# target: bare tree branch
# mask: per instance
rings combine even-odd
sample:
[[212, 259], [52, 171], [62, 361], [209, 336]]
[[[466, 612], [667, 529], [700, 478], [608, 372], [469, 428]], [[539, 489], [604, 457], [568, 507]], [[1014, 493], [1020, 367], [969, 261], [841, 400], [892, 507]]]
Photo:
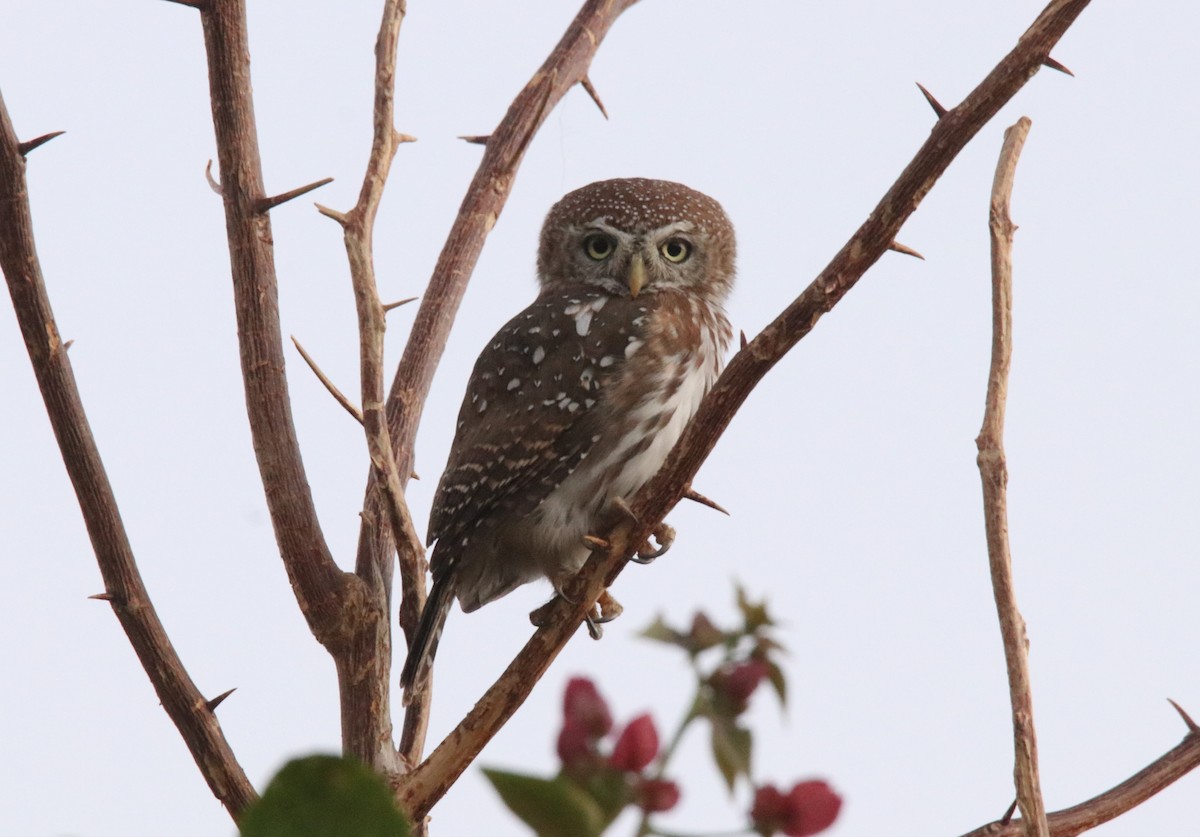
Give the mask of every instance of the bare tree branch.
[[[484, 156], [463, 201], [421, 303], [387, 401], [387, 416], [400, 474], [413, 473], [415, 436], [436, 367], [444, 350], [449, 333], [485, 239], [503, 209], [525, 150], [551, 109], [570, 88], [586, 76], [590, 63], [613, 22], [637, 0], [587, 0], [545, 62], [514, 100], [498, 127], [487, 139]], [[357, 566], [378, 565], [394, 548], [388, 529], [371, 524], [380, 517], [379, 495], [370, 485], [364, 502], [363, 523], [359, 538]], [[424, 713], [409, 708], [401, 738], [399, 750], [416, 761], [421, 748], [414, 746]], [[407, 597], [400, 604], [399, 622], [410, 638], [420, 617], [420, 603]], [[408, 560], [401, 554], [400, 573], [424, 573], [424, 564]], [[412, 705], [423, 705], [424, 695], [413, 694]]]
[[95, 597], [109, 602], [165, 709], [182, 736], [210, 789], [235, 819], [257, 795], [233, 753], [214, 714], [217, 698], [207, 701], [190, 678], [160, 622], [138, 570], [118, 508], [79, 396], [66, 348], [59, 335], [35, 247], [22, 152], [2, 97], [0, 97], [0, 260], [24, 340], [67, 471], [73, 485], [107, 591]]
[[1006, 661], [1014, 730], [1014, 775], [1018, 803], [1028, 837], [1049, 837], [1040, 784], [1025, 625], [1016, 603], [1008, 530], [1006, 491], [1007, 470], [1003, 439], [1008, 380], [1012, 349], [1012, 245], [1014, 229], [1009, 210], [1016, 167], [1031, 121], [1024, 116], [1006, 131], [991, 193], [990, 218], [993, 327], [992, 350], [983, 425], [976, 442], [979, 451], [977, 461], [983, 486], [984, 512], [990, 571]]
[[[1113, 819], [1141, 804], [1200, 765], [1200, 730], [1189, 726], [1189, 731], [1181, 743], [1161, 756], [1145, 768], [1111, 789], [1078, 805], [1048, 815], [1047, 819], [1050, 837], [1074, 837]], [[993, 822], [967, 833], [961, 837], [1022, 837], [1025, 833], [1023, 820]]]
[[[372, 470], [371, 484], [379, 493], [392, 536], [405, 560], [421, 570], [402, 574], [403, 597], [419, 606], [424, 602], [423, 544], [412, 522], [388, 432], [384, 406], [384, 337], [387, 315], [377, 292], [372, 247], [374, 223], [397, 145], [410, 139], [394, 129], [395, 58], [400, 29], [406, 10], [405, 0], [386, 0], [377, 38], [372, 146], [357, 204], [344, 215], [322, 210], [342, 224], [349, 263], [359, 327], [362, 416]], [[355, 571], [366, 585], [372, 600], [373, 630], [357, 630], [350, 660], [338, 662], [343, 688], [342, 717], [344, 747], [386, 773], [400, 769], [393, 743], [390, 710], [390, 688], [392, 653], [390, 613], [393, 564], [389, 552], [375, 561], [359, 561]], [[417, 746], [423, 746], [423, 725]], [[341, 670], [351, 661], [354, 670]], [[421, 717], [428, 718], [427, 702]]]
[[272, 232], [265, 195], [250, 81], [249, 51], [244, 0], [208, 0], [199, 5], [209, 69], [210, 94], [231, 263], [243, 379], [254, 449], [279, 550], [301, 610], [316, 638], [332, 651], [346, 642], [349, 620], [343, 611], [351, 598], [361, 599], [361, 592], [347, 589], [351, 578], [336, 566], [319, 525], [292, 418], [280, 327]]
[[556, 602], [543, 625], [461, 723], [398, 787], [399, 798], [416, 821], [423, 817], [523, 701], [582, 621], [585, 613], [678, 500], [746, 397], [763, 376], [847, 293], [888, 248], [902, 226], [967, 142], [1034, 76], [1057, 41], [1088, 4], [1089, 0], [1052, 0], [1010, 52], [961, 104], [947, 111], [935, 125], [928, 139], [860, 228], [802, 294], [742, 350], [735, 355], [656, 477], [640, 490], [630, 505], [641, 524], [625, 522], [603, 536], [611, 548], [594, 552], [581, 573], [568, 585], [567, 596]]

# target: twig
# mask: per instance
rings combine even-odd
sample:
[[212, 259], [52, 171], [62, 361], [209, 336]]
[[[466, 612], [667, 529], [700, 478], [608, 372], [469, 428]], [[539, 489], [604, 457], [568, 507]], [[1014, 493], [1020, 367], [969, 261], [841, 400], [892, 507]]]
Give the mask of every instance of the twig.
[[400, 799], [416, 820], [430, 809], [528, 695], [539, 678], [582, 622], [585, 613], [678, 500], [753, 387], [854, 285], [895, 239], [900, 228], [964, 146], [1036, 73], [1046, 55], [1090, 0], [1055, 0], [1048, 5], [1014, 47], [962, 103], [940, 118], [917, 154], [855, 234], [803, 293], [733, 359], [704, 401], [662, 469], [636, 496], [631, 505], [641, 524], [625, 521], [603, 536], [612, 546], [607, 552], [596, 552], [547, 615], [547, 620], [454, 731], [400, 785]]
[[[381, 496], [393, 541], [399, 545], [403, 606], [420, 610], [425, 597], [423, 544], [415, 529], [404, 496], [404, 485], [394, 457], [384, 409], [384, 337], [387, 314], [378, 294], [373, 261], [373, 227], [396, 148], [406, 139], [394, 129], [395, 58], [400, 30], [406, 11], [405, 0], [386, 0], [376, 41], [372, 145], [357, 203], [341, 217], [358, 319], [363, 422], [372, 470], [372, 484]], [[366, 585], [372, 600], [372, 619], [380, 619], [372, 631], [359, 632], [355, 641], [356, 677], [362, 682], [353, 707], [343, 704], [343, 746], [385, 774], [396, 773], [407, 756], [393, 746], [390, 710], [391, 636], [390, 608], [393, 567], [390, 553], [357, 562], [356, 573]], [[415, 747], [422, 747], [429, 708], [427, 699], [416, 732]]]
[[361, 410], [351, 402], [321, 369], [295, 336], [291, 336], [292, 341], [302, 358], [327, 390], [344, 409], [361, 424], [364, 420]]
[[235, 819], [257, 797], [203, 696], [184, 668], [160, 621], [141, 578], [117, 505], [82, 405], [65, 345], [61, 341], [36, 252], [22, 154], [8, 112], [0, 95], [0, 261], [38, 384], [69, 476], [76, 493], [107, 592], [91, 597], [109, 602], [149, 678], [162, 705], [181, 734], [210, 789]]
[[985, 526], [990, 570], [1006, 660], [1014, 734], [1014, 774], [1018, 804], [1028, 837], [1049, 837], [1040, 785], [1025, 626], [1016, 602], [1008, 533], [1006, 486], [1007, 470], [1003, 441], [1008, 379], [1012, 352], [1012, 242], [1015, 229], [1009, 209], [1017, 162], [1031, 123], [1024, 117], [1006, 131], [991, 191], [990, 214], [993, 330], [992, 350], [983, 423], [976, 443], [979, 451], [977, 459], [983, 488]]
[[[1182, 742], [1158, 758], [1145, 768], [1111, 789], [1078, 805], [1048, 814], [1047, 819], [1049, 837], [1074, 837], [1109, 821], [1141, 804], [1185, 775], [1200, 766], [1200, 731], [1190, 729]], [[973, 830], [961, 837], [1023, 837], [1025, 830], [1023, 820], [1013, 820], [1007, 823], [994, 822]]]

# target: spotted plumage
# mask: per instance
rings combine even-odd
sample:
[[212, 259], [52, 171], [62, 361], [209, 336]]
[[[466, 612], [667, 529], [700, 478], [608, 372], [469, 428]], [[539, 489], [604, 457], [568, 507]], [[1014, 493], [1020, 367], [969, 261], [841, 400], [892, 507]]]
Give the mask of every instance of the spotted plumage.
[[640, 179], [600, 181], [570, 193], [551, 209], [543, 226], [538, 261], [539, 297], [488, 341], [474, 367], [458, 417], [454, 444], [435, 496], [429, 530], [433, 587], [400, 681], [406, 689], [427, 669], [454, 597], [468, 613], [530, 581], [547, 577], [557, 590], [587, 559], [583, 536], [603, 527], [615, 499], [628, 499], [655, 474], [717, 376], [732, 332], [721, 308], [733, 282], [735, 247], [732, 227], [719, 203], [678, 183]]

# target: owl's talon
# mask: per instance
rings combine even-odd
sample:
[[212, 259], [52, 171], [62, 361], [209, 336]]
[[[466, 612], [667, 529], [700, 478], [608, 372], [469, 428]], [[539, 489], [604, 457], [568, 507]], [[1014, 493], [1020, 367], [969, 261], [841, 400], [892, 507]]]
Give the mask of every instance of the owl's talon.
[[611, 622], [621, 615], [623, 611], [623, 606], [605, 590], [601, 593], [596, 602], [595, 607], [598, 613], [594, 620], [599, 624]]
[[594, 640], [600, 640], [603, 636], [603, 631], [602, 624], [588, 612], [584, 616], [584, 620], [588, 630], [589, 636]]
[[639, 549], [636, 555], [631, 557], [631, 561], [643, 565], [651, 563], [670, 549], [675, 539], [676, 535], [674, 528], [664, 522], [659, 524], [651, 533], [659, 545], [656, 549], [652, 548], [649, 540]]
[[549, 616], [557, 602], [561, 599], [569, 603], [573, 603], [556, 584], [555, 591], [555, 596], [545, 603], [529, 613], [529, 619], [532, 625], [536, 627], [542, 627], [549, 622]]

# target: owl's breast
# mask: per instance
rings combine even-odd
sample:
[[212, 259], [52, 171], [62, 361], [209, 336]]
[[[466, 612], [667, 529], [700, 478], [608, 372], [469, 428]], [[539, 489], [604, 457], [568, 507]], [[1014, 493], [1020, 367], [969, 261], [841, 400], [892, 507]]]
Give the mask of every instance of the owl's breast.
[[732, 332], [720, 309], [676, 294], [661, 294], [645, 308], [646, 319], [637, 338], [629, 341], [626, 358], [604, 385], [602, 435], [580, 465], [540, 504], [535, 515], [538, 525], [563, 534], [562, 549], [581, 565], [587, 554], [577, 549], [580, 537], [597, 528], [614, 497], [628, 499], [658, 472], [722, 369], [724, 355]]

